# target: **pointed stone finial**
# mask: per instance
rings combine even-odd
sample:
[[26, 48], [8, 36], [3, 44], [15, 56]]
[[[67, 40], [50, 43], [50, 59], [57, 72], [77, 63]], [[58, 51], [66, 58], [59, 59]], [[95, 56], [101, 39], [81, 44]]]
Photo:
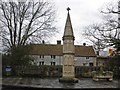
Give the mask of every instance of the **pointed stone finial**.
[[[66, 22], [64, 30], [63, 40], [68, 39], [69, 36], [73, 41], [74, 39], [74, 35], [72, 27], [72, 25], [69, 12], [70, 8], [68, 6], [67, 11], [68, 11], [67, 16]], [[66, 39], [66, 37], [67, 37], [67, 38]]]
[[70, 8], [68, 6], [67, 10], [69, 13]]

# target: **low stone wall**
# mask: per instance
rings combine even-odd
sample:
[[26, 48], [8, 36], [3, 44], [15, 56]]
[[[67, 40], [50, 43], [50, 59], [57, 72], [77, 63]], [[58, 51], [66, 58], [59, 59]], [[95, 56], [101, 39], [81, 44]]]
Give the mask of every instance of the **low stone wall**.
[[[16, 66], [12, 67], [12, 70], [10, 71], [6, 71], [5, 66], [3, 66], [3, 71], [2, 69], [3, 74], [2, 72], [3, 76], [9, 75], [8, 76], [10, 75], [13, 76], [24, 76], [29, 77], [27, 76], [32, 76], [36, 77], [34, 76], [41, 77], [61, 77], [62, 75], [62, 66], [58, 65], [57, 66], [43, 65], [44, 66], [40, 65], [42, 66]], [[100, 70], [100, 67], [96, 67], [84, 66], [76, 66], [75, 69], [75, 77], [79, 78], [80, 77], [90, 77], [92, 76], [91, 72], [94, 71]], [[103, 68], [103, 70], [108, 70], [107, 68]]]

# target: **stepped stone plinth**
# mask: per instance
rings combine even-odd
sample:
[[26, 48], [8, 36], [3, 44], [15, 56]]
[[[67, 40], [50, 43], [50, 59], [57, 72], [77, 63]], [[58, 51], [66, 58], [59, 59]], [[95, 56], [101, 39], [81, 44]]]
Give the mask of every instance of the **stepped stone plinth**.
[[76, 78], [68, 78], [70, 77], [66, 78], [63, 77], [59, 79], [59, 82], [68, 83], [78, 83], [78, 79]]

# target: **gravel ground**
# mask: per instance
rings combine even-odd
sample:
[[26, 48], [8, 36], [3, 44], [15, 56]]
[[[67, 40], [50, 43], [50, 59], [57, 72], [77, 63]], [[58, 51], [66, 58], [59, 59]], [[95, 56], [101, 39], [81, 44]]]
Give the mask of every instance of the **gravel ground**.
[[80, 78], [78, 83], [61, 83], [59, 82], [59, 78], [43, 78], [45, 79], [41, 78], [14, 78], [16, 77], [12, 78], [8, 77], [6, 78], [2, 78], [2, 83], [0, 83], [0, 84], [4, 86], [4, 85], [7, 86], [7, 85], [10, 86], [14, 86], [12, 87], [17, 86], [24, 87], [39, 88], [69, 88], [67, 89], [75, 88], [73, 89], [77, 88], [75, 89], [80, 88], [118, 88], [119, 84], [118, 86], [118, 82], [117, 80], [113, 80], [112, 82], [104, 80], [101, 80], [97, 82], [92, 80], [91, 78]]

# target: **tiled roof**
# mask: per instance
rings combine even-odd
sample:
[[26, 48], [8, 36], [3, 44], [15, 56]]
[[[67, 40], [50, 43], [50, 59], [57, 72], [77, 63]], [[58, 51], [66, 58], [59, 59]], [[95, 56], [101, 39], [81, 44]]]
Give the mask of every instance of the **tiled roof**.
[[75, 45], [75, 56], [94, 56], [92, 57], [96, 56], [95, 52], [92, 46], [85, 46]]
[[62, 55], [62, 46], [61, 45], [47, 44], [33, 44], [35, 45], [31, 45], [31, 54], [38, 55]]
[[[55, 44], [57, 45], [53, 44], [32, 44], [31, 46], [31, 50], [30, 54], [33, 55], [56, 55], [60, 56], [63, 55], [63, 50], [62, 52], [63, 48], [63, 45], [59, 45]], [[82, 57], [83, 56], [96, 57], [96, 55], [92, 46], [85, 46], [75, 45], [75, 56], [81, 56]]]

